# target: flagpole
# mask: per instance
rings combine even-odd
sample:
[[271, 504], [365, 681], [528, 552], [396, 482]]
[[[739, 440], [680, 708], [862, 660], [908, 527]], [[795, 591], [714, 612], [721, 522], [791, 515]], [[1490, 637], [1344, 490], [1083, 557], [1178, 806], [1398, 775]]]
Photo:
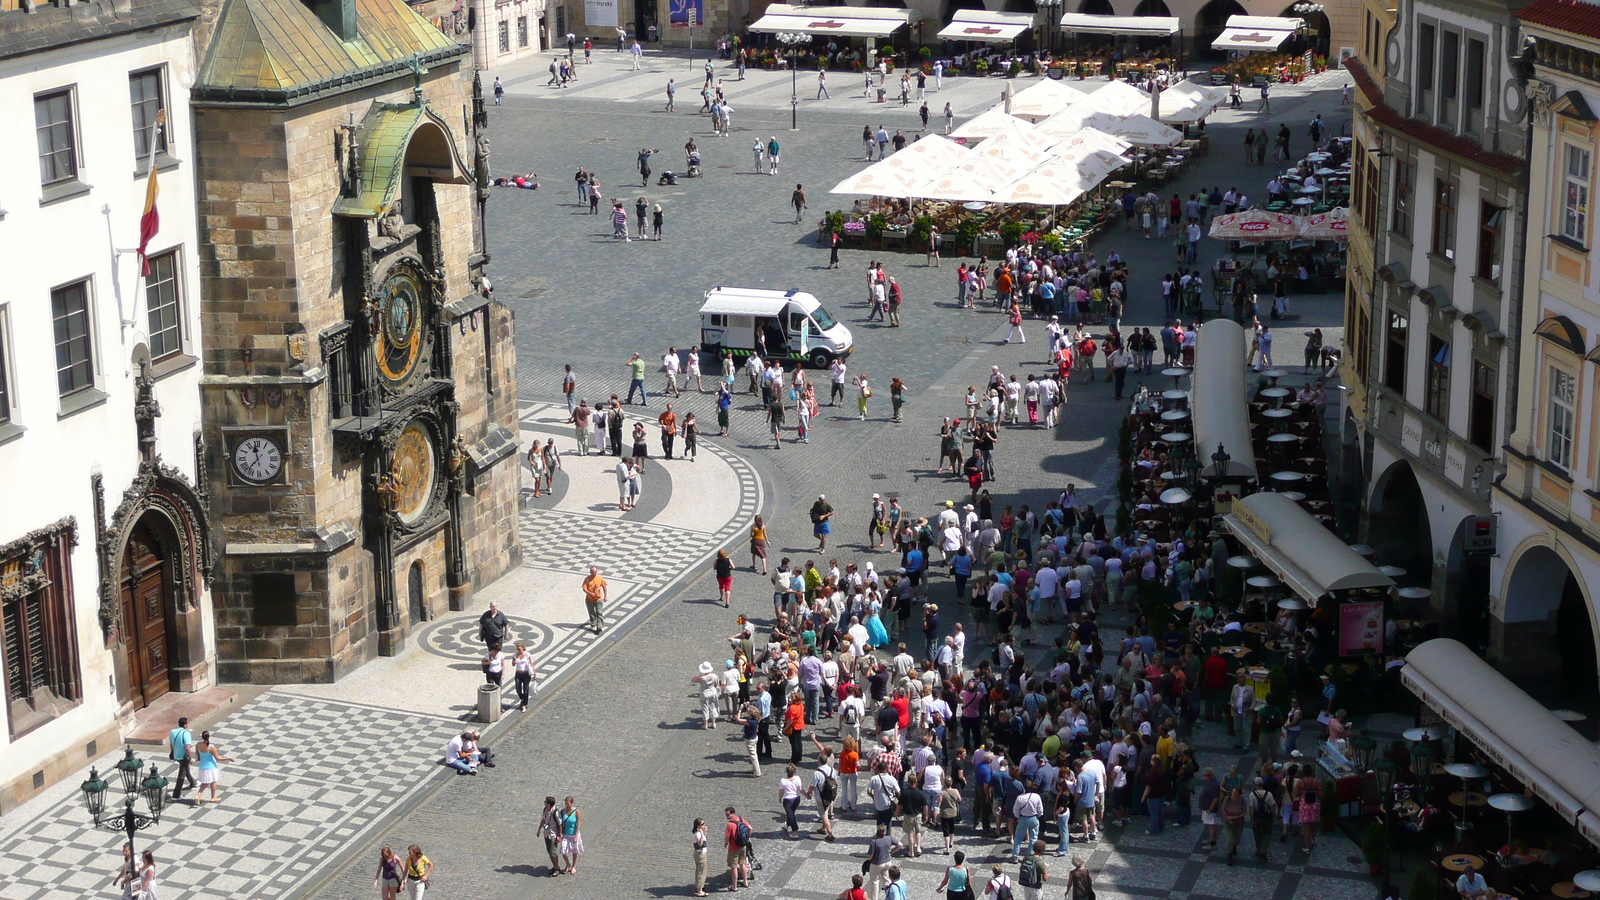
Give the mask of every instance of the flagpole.
[[[136, 315], [140, 288], [144, 280], [146, 267], [145, 242], [141, 236], [140, 246], [134, 251], [138, 254], [139, 265], [136, 270], [134, 288], [128, 316], [121, 320], [122, 330], [125, 338], [127, 329], [137, 325]], [[147, 158], [146, 174], [148, 179], [156, 179], [156, 158], [166, 119], [166, 110], [162, 108], [158, 110], [150, 142]], [[141, 233], [143, 226], [143, 216], [146, 211], [141, 208]]]

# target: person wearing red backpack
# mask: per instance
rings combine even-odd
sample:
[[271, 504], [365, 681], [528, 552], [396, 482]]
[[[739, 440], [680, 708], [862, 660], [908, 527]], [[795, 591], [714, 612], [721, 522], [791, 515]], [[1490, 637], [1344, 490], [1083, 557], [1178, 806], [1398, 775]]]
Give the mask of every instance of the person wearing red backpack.
[[731, 806], [725, 809], [727, 821], [724, 838], [727, 864], [730, 875], [730, 891], [739, 889], [741, 876], [745, 887], [749, 887], [751, 883], [751, 874], [747, 856], [751, 838], [752, 830], [748, 822], [737, 814], [735, 808]]

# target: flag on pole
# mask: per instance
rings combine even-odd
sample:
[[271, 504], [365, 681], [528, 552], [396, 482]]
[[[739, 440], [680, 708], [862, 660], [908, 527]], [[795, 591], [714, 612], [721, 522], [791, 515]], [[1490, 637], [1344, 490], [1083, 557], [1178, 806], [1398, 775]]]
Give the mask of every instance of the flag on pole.
[[149, 267], [146, 252], [151, 239], [156, 235], [159, 229], [159, 216], [157, 202], [159, 191], [157, 169], [155, 162], [156, 150], [165, 119], [165, 110], [160, 110], [157, 115], [156, 123], [151, 136], [148, 171], [149, 175], [145, 200], [140, 220], [140, 238], [137, 252], [141, 263], [141, 276], [149, 276]]

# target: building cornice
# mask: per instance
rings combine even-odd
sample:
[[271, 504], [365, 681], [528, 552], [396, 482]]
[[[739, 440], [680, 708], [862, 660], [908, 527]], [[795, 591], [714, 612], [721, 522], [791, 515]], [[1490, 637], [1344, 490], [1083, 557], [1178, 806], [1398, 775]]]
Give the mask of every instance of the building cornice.
[[1352, 58], [1344, 61], [1354, 81], [1370, 105], [1364, 112], [1372, 120], [1382, 126], [1403, 135], [1412, 141], [1449, 154], [1465, 162], [1488, 170], [1513, 176], [1521, 173], [1526, 166], [1525, 160], [1510, 154], [1488, 150], [1471, 137], [1460, 135], [1422, 120], [1404, 116], [1384, 102], [1382, 91], [1358, 60]]

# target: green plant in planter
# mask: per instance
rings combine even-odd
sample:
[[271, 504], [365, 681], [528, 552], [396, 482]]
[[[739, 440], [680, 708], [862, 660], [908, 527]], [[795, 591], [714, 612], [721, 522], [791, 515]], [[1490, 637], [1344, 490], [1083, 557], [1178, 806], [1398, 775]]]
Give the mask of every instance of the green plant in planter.
[[1016, 60], [1012, 60], [1007, 68], [1006, 77], [1011, 78], [1015, 78], [1022, 74], [1023, 69], [1021, 63]]
[[970, 253], [976, 240], [981, 232], [981, 225], [973, 219], [967, 219], [959, 224], [955, 232], [957, 251], [962, 254]]
[[825, 214], [824, 219], [826, 233], [829, 234], [841, 233], [844, 225], [844, 214], [840, 211], [830, 211]]
[[989, 66], [987, 60], [983, 59], [978, 59], [975, 65], [976, 74], [980, 76], [984, 76], [988, 74], [989, 70]]
[[1052, 254], [1061, 252], [1064, 247], [1064, 242], [1060, 235], [1054, 233], [1050, 233], [1043, 236], [1040, 241], [1045, 250]]
[[1410, 900], [1436, 900], [1436, 883], [1438, 879], [1437, 874], [1426, 866], [1422, 866], [1417, 869], [1413, 878], [1410, 889], [1406, 896]]
[[1375, 820], [1369, 823], [1362, 846], [1363, 852], [1370, 869], [1374, 874], [1381, 868], [1386, 854], [1387, 844], [1384, 826], [1379, 822]]
[[1018, 246], [1027, 228], [1020, 222], [1012, 222], [1001, 225], [1000, 236], [1007, 247]]
[[930, 64], [932, 55], [930, 47], [923, 46], [918, 49], [918, 57], [921, 62]]
[[887, 222], [885, 217], [881, 214], [873, 214], [867, 220], [865, 228], [865, 236], [870, 240], [880, 240]]
[[915, 247], [925, 247], [930, 238], [933, 226], [933, 218], [926, 216], [915, 219], [910, 229], [909, 235]]

